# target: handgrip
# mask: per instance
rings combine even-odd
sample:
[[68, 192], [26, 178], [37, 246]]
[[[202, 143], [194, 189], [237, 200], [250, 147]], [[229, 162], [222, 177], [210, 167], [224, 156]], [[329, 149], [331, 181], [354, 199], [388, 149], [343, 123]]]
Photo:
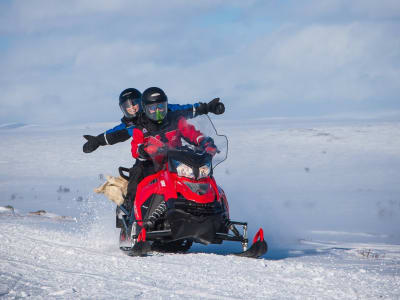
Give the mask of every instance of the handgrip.
[[129, 181], [129, 177], [130, 178], [128, 174], [128, 176], [124, 174], [124, 172], [128, 172], [129, 175], [129, 168], [121, 167], [119, 167], [118, 170], [121, 177]]

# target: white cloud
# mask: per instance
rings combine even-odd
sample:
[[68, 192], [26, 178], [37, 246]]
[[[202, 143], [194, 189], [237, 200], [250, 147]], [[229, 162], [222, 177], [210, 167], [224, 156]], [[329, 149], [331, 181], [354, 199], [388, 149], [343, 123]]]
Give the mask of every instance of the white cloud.
[[[112, 22], [120, 22], [121, 20], [133, 30], [144, 22], [151, 26], [157, 26], [167, 21], [172, 22], [184, 22], [205, 12], [213, 10], [228, 3], [224, 0], [208, 0], [198, 1], [174, 0], [165, 1], [151, 0], [115, 0], [111, 1], [107, 0], [38, 0], [34, 1], [16, 0], [4, 5], [0, 15], [0, 32], [20, 32], [35, 33], [45, 31], [52, 31], [56, 29], [68, 29], [72, 28], [79, 29], [82, 25], [89, 26], [91, 22], [110, 18], [109, 25], [112, 26]], [[241, 0], [229, 1], [229, 6], [234, 5], [239, 7], [243, 5]], [[99, 28], [100, 31], [107, 28]], [[249, 4], [254, 1], [248, 1]]]
[[[61, 110], [58, 120], [110, 120], [119, 116], [116, 100], [121, 90], [128, 87], [136, 87], [142, 90], [150, 86], [159, 86], [165, 89], [171, 100], [186, 103], [196, 99], [205, 101], [217, 96], [223, 97], [227, 103], [229, 112], [235, 117], [254, 114], [285, 115], [295, 106], [297, 114], [314, 114], [334, 109], [337, 113], [352, 109], [370, 108], [381, 104], [383, 109], [398, 108], [397, 100], [400, 71], [400, 53], [399, 22], [394, 20], [338, 22], [304, 22], [304, 15], [301, 22], [277, 23], [271, 27], [256, 20], [252, 21], [246, 13], [224, 22], [223, 26], [215, 22], [226, 7], [224, 1], [208, 1], [186, 5], [181, 1], [163, 2], [156, 7], [151, 17], [147, 14], [156, 3], [152, 0], [140, 6], [140, 10], [133, 11], [132, 6], [140, 2], [122, 1], [113, 2], [73, 1], [58, 5], [51, 4], [41, 12], [31, 4], [17, 1], [8, 16], [19, 16], [13, 25], [23, 32], [7, 34], [14, 39], [2, 52], [0, 82], [0, 120], [29, 119], [36, 122], [47, 120]], [[324, 7], [314, 8], [322, 15], [330, 9], [338, 14], [343, 10], [335, 2], [324, 1]], [[258, 2], [246, 4], [235, 2], [235, 8], [244, 11]], [[202, 22], [209, 14], [213, 14], [213, 23]], [[28, 115], [23, 108], [28, 105], [32, 108]], [[41, 114], [42, 105], [51, 113]], [[367, 1], [364, 9], [368, 10], [372, 2]], [[298, 6], [291, 6], [292, 11], [298, 10]], [[281, 7], [277, 14], [287, 9]], [[259, 12], [265, 8], [260, 5]], [[308, 5], [316, 2], [307, 1]]]
[[[392, 63], [399, 55], [399, 38], [384, 25], [364, 24], [355, 23], [348, 25], [313, 25], [302, 28], [293, 27], [277, 32], [273, 35], [266, 35], [236, 53], [205, 62], [182, 70], [171, 69], [166, 78], [170, 78], [169, 86], [173, 86], [173, 81], [184, 82], [190, 77], [192, 91], [200, 95], [206, 91], [223, 93], [228, 99], [246, 103], [246, 107], [256, 106], [263, 103], [285, 102], [295, 104], [319, 103], [341, 101], [348, 102], [368, 101], [375, 99], [395, 97], [399, 90], [396, 82], [400, 75], [399, 66]], [[179, 94], [180, 87], [178, 83], [173, 93]], [[188, 86], [183, 90], [191, 90]], [[212, 93], [206, 95], [212, 98]]]
[[379, 19], [396, 18], [400, 17], [400, 3], [396, 0], [382, 0], [378, 1], [374, 0], [354, 0], [350, 1], [340, 0], [309, 0], [304, 2], [303, 2], [298, 6], [299, 12], [303, 15], [308, 16], [312, 15], [317, 16], [334, 16], [337, 18], [341, 16], [348, 17], [359, 19]]

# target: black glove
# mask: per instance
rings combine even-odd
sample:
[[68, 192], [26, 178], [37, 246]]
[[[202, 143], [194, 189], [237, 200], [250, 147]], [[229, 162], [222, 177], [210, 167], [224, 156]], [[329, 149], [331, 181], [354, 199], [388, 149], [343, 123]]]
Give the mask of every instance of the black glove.
[[215, 98], [207, 104], [208, 112], [211, 112], [217, 115], [222, 114], [224, 113], [225, 109], [224, 103], [220, 102], [220, 98]]
[[83, 146], [83, 152], [86, 153], [90, 153], [96, 150], [99, 146], [104, 145], [106, 145], [105, 139], [103, 134], [102, 134], [98, 136], [85, 135], [83, 136], [87, 141]]
[[209, 113], [210, 112], [211, 112], [218, 115], [224, 113], [225, 109], [225, 107], [223, 103], [218, 101], [220, 101], [220, 98], [216, 98], [214, 99], [208, 103], [202, 103], [200, 102], [198, 106], [196, 108], [196, 115], [200, 115]]

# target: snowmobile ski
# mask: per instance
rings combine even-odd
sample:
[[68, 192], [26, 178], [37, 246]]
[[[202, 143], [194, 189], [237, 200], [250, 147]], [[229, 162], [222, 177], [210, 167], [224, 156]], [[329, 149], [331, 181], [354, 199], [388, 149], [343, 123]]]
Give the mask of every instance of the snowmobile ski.
[[253, 243], [252, 246], [248, 249], [244, 251], [239, 253], [235, 253], [234, 255], [244, 257], [253, 258], [257, 258], [263, 255], [267, 252], [268, 248], [267, 244], [264, 239], [263, 235], [263, 231], [261, 227], [253, 239]]
[[133, 247], [126, 251], [126, 254], [130, 256], [146, 256], [151, 249], [150, 245], [148, 242], [144, 241], [140, 241], [140, 242], [135, 243]]

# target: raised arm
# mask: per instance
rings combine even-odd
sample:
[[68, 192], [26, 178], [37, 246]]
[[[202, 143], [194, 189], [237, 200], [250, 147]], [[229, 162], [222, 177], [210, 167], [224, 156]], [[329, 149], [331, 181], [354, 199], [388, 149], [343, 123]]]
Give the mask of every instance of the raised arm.
[[225, 109], [224, 103], [220, 102], [220, 98], [216, 98], [211, 101], [207, 103], [205, 103], [199, 102], [192, 105], [193, 104], [187, 104], [183, 105], [177, 104], [168, 104], [168, 109], [171, 111], [182, 111], [186, 113], [184, 115], [186, 119], [190, 119], [203, 114], [213, 113], [218, 115], [224, 113]]
[[87, 141], [83, 146], [83, 152], [90, 153], [96, 150], [100, 146], [111, 145], [128, 140], [132, 135], [133, 130], [134, 126], [127, 127], [125, 123], [121, 123], [113, 128], [108, 130], [103, 133], [96, 136], [84, 135], [84, 137]]

